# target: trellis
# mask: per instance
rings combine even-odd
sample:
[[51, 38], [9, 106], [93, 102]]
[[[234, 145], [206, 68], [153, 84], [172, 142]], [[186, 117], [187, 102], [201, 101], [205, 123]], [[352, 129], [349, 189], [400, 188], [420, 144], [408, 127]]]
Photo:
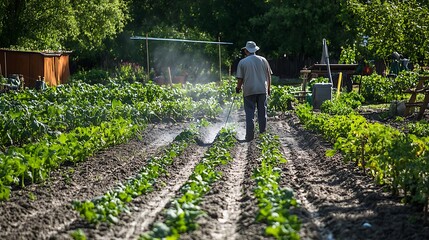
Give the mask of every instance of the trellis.
[[150, 69], [149, 56], [149, 47], [148, 40], [161, 41], [179, 42], [194, 43], [213, 44], [217, 44], [219, 47], [218, 53], [219, 55], [219, 80], [221, 80], [221, 66], [222, 62], [221, 57], [221, 45], [231, 45], [234, 43], [228, 42], [221, 42], [219, 37], [217, 42], [215, 41], [207, 41], [195, 40], [183, 39], [163, 38], [159, 38], [151, 37], [145, 36], [147, 37], [139, 36], [134, 36], [129, 38], [132, 40], [146, 40], [146, 51], [147, 57], [146, 55], [147, 69], [147, 73], [149, 78]]

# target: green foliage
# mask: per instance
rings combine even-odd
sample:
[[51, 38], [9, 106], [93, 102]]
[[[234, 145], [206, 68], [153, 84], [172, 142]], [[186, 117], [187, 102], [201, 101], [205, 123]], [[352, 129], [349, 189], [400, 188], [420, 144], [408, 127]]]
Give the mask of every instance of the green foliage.
[[[429, 43], [427, 37], [429, 29], [427, 26], [429, 16], [428, 13], [429, 10], [428, 5], [416, 0], [408, 1], [393, 0], [385, 1], [378, 0], [372, 1], [347, 0], [342, 3], [341, 14], [341, 18], [349, 31], [356, 36], [355, 40], [361, 47], [361, 51], [367, 58], [386, 59], [394, 51], [400, 52], [415, 62], [429, 59], [429, 52], [427, 51]], [[367, 42], [363, 43], [364, 37], [367, 37]]]
[[272, 55], [277, 56], [283, 56], [284, 53], [296, 56], [309, 56], [320, 59], [322, 47], [322, 38], [328, 39], [331, 53], [340, 52], [339, 46], [344, 45], [345, 40], [344, 29], [341, 22], [335, 17], [340, 12], [340, 5], [334, 1], [311, 1], [307, 0], [305, 1], [266, 1], [266, 9], [263, 13], [253, 16], [250, 20], [251, 25], [259, 31], [264, 28], [263, 34], [258, 33], [260, 41], [266, 46]]
[[355, 64], [357, 59], [356, 52], [357, 51], [356, 46], [354, 43], [353, 46], [351, 46], [341, 47], [341, 51], [340, 56], [338, 63], [341, 64]]
[[350, 92], [346, 92], [342, 93], [337, 97], [336, 97], [331, 101], [324, 101], [321, 106], [321, 112], [330, 114], [331, 115], [348, 115], [354, 112], [354, 109], [358, 108], [364, 101], [364, 100], [363, 96], [358, 93], [354, 91]]
[[51, 170], [56, 168], [65, 162], [75, 163], [83, 160], [97, 151], [108, 147], [114, 144], [121, 143], [135, 135], [138, 129], [138, 125], [132, 125], [130, 120], [116, 119], [109, 122], [102, 122], [99, 126], [83, 127], [77, 127], [71, 132], [42, 140], [38, 142], [28, 144], [21, 147], [9, 147], [5, 153], [0, 153], [0, 192], [2, 197], [0, 200], [8, 199], [10, 190], [8, 186], [21, 184], [22, 187], [27, 182], [37, 182], [42, 181], [47, 178]]
[[198, 227], [196, 219], [204, 213], [198, 206], [205, 194], [210, 190], [210, 186], [220, 178], [220, 172], [215, 168], [220, 165], [229, 163], [233, 158], [229, 152], [236, 142], [234, 137], [235, 133], [231, 128], [222, 128], [219, 132], [212, 146], [208, 149], [201, 162], [195, 166], [194, 170], [186, 184], [182, 186], [180, 190], [181, 196], [173, 200], [169, 208], [165, 211], [164, 216], [165, 221], [162, 223], [155, 223], [150, 231], [143, 234], [140, 239], [178, 239], [182, 233], [195, 230]]
[[124, 81], [130, 83], [139, 82], [143, 82], [148, 80], [148, 76], [143, 67], [135, 63], [131, 63], [125, 62], [120, 64], [117, 68], [115, 72], [116, 78], [120, 81]]
[[352, 108], [344, 102], [336, 100], [332, 101], [324, 101], [321, 106], [321, 112], [326, 113], [332, 115], [347, 115], [353, 113], [353, 108]]
[[84, 51], [93, 50], [99, 48], [103, 45], [103, 40], [115, 36], [118, 32], [122, 31], [128, 18], [127, 5], [127, 1], [117, 0], [101, 0], [56, 1], [52, 0], [42, 1], [31, 0], [29, 1], [7, 1], [2, 11], [5, 15], [2, 30], [14, 29], [14, 31], [0, 31], [0, 45], [4, 47], [16, 46], [20, 48], [35, 50], [53, 50], [64, 49]]
[[70, 82], [77, 81], [81, 81], [90, 84], [105, 84], [109, 82], [110, 80], [110, 76], [109, 72], [101, 69], [93, 69], [89, 70], [86, 70], [88, 71], [83, 70], [76, 73], [71, 76]]
[[420, 120], [422, 121], [407, 124], [406, 131], [407, 129], [409, 133], [421, 137], [429, 136], [429, 124], [427, 121], [423, 120]]
[[[424, 205], [428, 205], [429, 191], [426, 177], [429, 173], [428, 155], [427, 136], [417, 137], [412, 134], [406, 134], [389, 126], [378, 123], [370, 123], [363, 117], [355, 114], [331, 116], [326, 114], [320, 114], [312, 113], [310, 107], [305, 105], [301, 105], [297, 107], [297, 114], [304, 124], [306, 128], [320, 132], [329, 141], [334, 144], [334, 150], [326, 152], [328, 156], [333, 156], [336, 151], [340, 151], [343, 155], [346, 162], [352, 161], [366, 173], [370, 174], [374, 179], [376, 183], [385, 185], [391, 187], [392, 193], [397, 194], [401, 191], [404, 193], [404, 201]], [[416, 127], [415, 133], [419, 131]]]
[[285, 112], [292, 109], [292, 102], [296, 102], [296, 100], [292, 94], [291, 91], [291, 87], [287, 86], [278, 86], [272, 85], [271, 88], [271, 92], [270, 99], [268, 102], [268, 108], [270, 112]]
[[403, 71], [395, 78], [390, 78], [384, 77], [375, 73], [369, 76], [362, 76], [361, 85], [361, 91], [360, 91], [362, 95], [368, 103], [380, 103], [389, 102], [395, 100], [399, 98], [404, 98], [402, 92], [418, 84], [418, 75], [414, 72], [409, 72]]
[[365, 98], [359, 93], [355, 91], [350, 91], [352, 92], [345, 92], [341, 93], [338, 99], [338, 100], [343, 102], [350, 106], [352, 109], [356, 109], [362, 105], [365, 101]]
[[128, 18], [128, 9], [127, 2], [122, 0], [81, 0], [71, 2], [74, 12], [75, 10], [75, 17], [77, 24], [79, 27], [79, 34], [76, 42], [81, 50], [89, 50], [101, 46], [103, 40], [114, 36], [123, 29]]
[[[145, 42], [129, 41], [130, 36], [147, 34], [152, 37], [158, 37], [217, 41], [218, 39], [233, 42], [234, 46], [226, 46], [221, 48], [223, 71], [227, 70], [225, 66], [230, 66], [239, 53], [237, 46], [242, 46], [252, 35], [254, 40], [262, 46], [263, 54], [269, 57], [290, 56], [305, 60], [308, 56], [314, 60], [320, 59], [322, 38], [328, 39], [331, 57], [345, 63], [351, 63], [359, 59], [385, 59], [395, 50], [409, 57], [414, 62], [427, 63], [428, 55], [428, 5], [423, 1], [376, 0], [372, 1], [349, 0], [339, 1], [248, 1], [245, 5], [238, 1], [160, 1], [154, 2], [142, 0], [127, 1], [123, 0], [72, 0], [59, 1], [49, 0], [41, 2], [35, 0], [21, 1], [3, 0], [0, 4], [0, 47], [12, 47], [36, 50], [73, 50], [72, 60], [88, 67], [98, 66], [111, 67], [111, 62], [132, 61], [141, 64], [146, 62]], [[151, 42], [150, 55], [151, 66], [170, 66], [175, 69], [190, 68], [191, 75], [208, 68], [215, 76], [205, 75], [211, 81], [217, 78], [217, 61], [218, 49], [216, 45], [176, 44]], [[174, 57], [168, 57], [161, 60], [154, 54], [166, 55], [174, 51]], [[179, 55], [182, 60], [176, 61]]]
[[[84, 160], [88, 156], [101, 149], [124, 141], [141, 129], [150, 121], [166, 120], [171, 121], [199, 118], [207, 119], [216, 117], [222, 110], [221, 106], [230, 90], [225, 84], [216, 91], [217, 87], [214, 83], [194, 101], [188, 96], [187, 91], [195, 93], [190, 83], [185, 89], [179, 86], [162, 87], [151, 83], [144, 84], [138, 83], [131, 84], [124, 81], [110, 81], [105, 85], [90, 85], [76, 80], [70, 84], [59, 87], [50, 88], [42, 92], [31, 90], [27, 90], [0, 95], [0, 151], [0, 199], [8, 199], [10, 192], [11, 186], [25, 185], [31, 182], [43, 181], [49, 175], [50, 171], [65, 163], [73, 163]], [[198, 125], [204, 125], [207, 121], [200, 121]]]
[[116, 223], [120, 213], [129, 211], [127, 205], [130, 202], [135, 198], [153, 190], [153, 186], [159, 177], [166, 174], [166, 168], [172, 164], [175, 158], [182, 154], [189, 145], [189, 143], [195, 142], [195, 140], [198, 130], [194, 127], [184, 131], [179, 135], [178, 135], [173, 143], [164, 150], [164, 154], [158, 157], [153, 157], [149, 160], [147, 165], [142, 168], [137, 176], [127, 181], [127, 183], [119, 185], [115, 189], [108, 192], [102, 196], [91, 200], [73, 202], [73, 208], [79, 213], [82, 218], [91, 223], [96, 224], [103, 222]]
[[84, 232], [80, 229], [74, 231], [70, 234], [71, 236], [74, 240], [86, 240], [87, 238]]
[[19, 17], [18, 26], [21, 25], [23, 29], [18, 28], [21, 34], [15, 44], [21, 48], [33, 50], [45, 50], [47, 49], [52, 50], [65, 49], [65, 42], [76, 37], [79, 31], [78, 23], [76, 19], [74, 10], [69, 1], [62, 1], [48, 0], [43, 2], [37, 1], [25, 1], [23, 10]]

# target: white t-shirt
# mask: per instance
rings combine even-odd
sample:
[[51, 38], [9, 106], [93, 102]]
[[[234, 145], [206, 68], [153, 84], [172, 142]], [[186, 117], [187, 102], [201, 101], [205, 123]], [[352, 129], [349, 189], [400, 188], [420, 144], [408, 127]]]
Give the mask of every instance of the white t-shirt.
[[264, 57], [256, 55], [257, 54], [253, 54], [246, 57], [239, 62], [237, 69], [236, 78], [243, 78], [243, 94], [245, 97], [250, 95], [259, 94], [267, 94], [267, 82], [269, 75], [267, 74], [272, 74], [272, 71], [268, 62]]

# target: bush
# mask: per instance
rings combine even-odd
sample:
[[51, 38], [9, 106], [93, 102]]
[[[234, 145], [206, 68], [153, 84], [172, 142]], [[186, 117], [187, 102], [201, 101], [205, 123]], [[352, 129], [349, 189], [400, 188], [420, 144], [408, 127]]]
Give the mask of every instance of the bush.
[[76, 73], [71, 76], [70, 82], [77, 81], [81, 81], [90, 84], [106, 84], [110, 81], [110, 77], [108, 72], [104, 70], [98, 69], [93, 69], [91, 70], [85, 71], [81, 71]]
[[361, 88], [361, 94], [365, 99], [367, 103], [381, 103], [390, 102], [404, 97], [403, 91], [410, 88], [415, 85], [418, 81], [418, 74], [414, 72], [409, 72], [403, 71], [395, 78], [390, 78], [384, 77], [375, 73], [371, 75], [362, 77]]
[[326, 113], [332, 115], [348, 115], [354, 111], [350, 106], [343, 102], [336, 100], [332, 101], [324, 101], [321, 106], [321, 111], [322, 113]]
[[338, 100], [345, 103], [345, 104], [349, 106], [353, 109], [355, 109], [361, 106], [364, 101], [365, 103], [365, 98], [360, 94], [358, 92], [352, 91], [353, 92], [343, 93], [340, 95]]
[[331, 115], [347, 115], [353, 112], [357, 108], [364, 102], [364, 98], [358, 93], [353, 91], [348, 93], [343, 93], [337, 98], [331, 101], [325, 101], [321, 106], [321, 112], [330, 114]]
[[116, 73], [116, 78], [120, 81], [124, 81], [129, 83], [140, 82], [144, 82], [146, 78], [147, 80], [147, 75], [145, 72], [143, 67], [138, 64], [125, 62], [120, 64], [118, 68], [117, 66]]
[[270, 99], [268, 102], [268, 110], [270, 113], [275, 112], [285, 112], [288, 110], [292, 110], [292, 102], [296, 101], [295, 97], [291, 94], [291, 87], [287, 86], [277, 86], [273, 85], [272, 87], [271, 85], [271, 92]]
[[317, 77], [319, 78], [315, 78], [311, 79], [307, 86], [310, 92], [312, 92], [313, 86], [317, 83], [329, 83], [329, 78], [323, 77]]

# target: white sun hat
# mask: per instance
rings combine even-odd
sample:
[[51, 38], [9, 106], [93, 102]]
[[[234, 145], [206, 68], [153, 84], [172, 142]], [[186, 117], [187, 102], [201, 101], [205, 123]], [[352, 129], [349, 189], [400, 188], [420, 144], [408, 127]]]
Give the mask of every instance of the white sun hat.
[[254, 53], [260, 49], [256, 44], [254, 41], [248, 41], [246, 44], [246, 46], [244, 48], [251, 53]]

